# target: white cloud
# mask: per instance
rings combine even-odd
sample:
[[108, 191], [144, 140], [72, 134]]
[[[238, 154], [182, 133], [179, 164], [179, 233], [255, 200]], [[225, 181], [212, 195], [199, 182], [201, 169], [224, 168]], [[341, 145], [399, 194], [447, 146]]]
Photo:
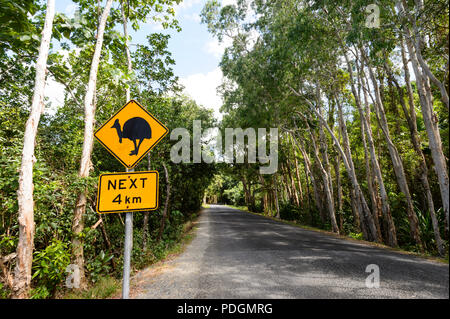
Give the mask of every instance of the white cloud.
[[215, 38], [210, 41], [206, 42], [203, 48], [207, 53], [211, 54], [216, 58], [221, 58], [224, 52], [225, 48], [229, 47], [232, 43], [232, 39], [227, 37], [225, 37], [222, 42], [220, 42]]
[[237, 0], [222, 0], [222, 6], [233, 5], [237, 5]]
[[203, 2], [203, 0], [184, 0], [178, 5], [174, 6], [175, 16], [176, 16], [182, 11], [188, 10], [195, 5], [196, 5]]
[[205, 107], [214, 109], [214, 114], [216, 118], [222, 118], [221, 114], [219, 110], [222, 104], [222, 100], [217, 92], [217, 88], [222, 82], [223, 75], [219, 67], [217, 67], [212, 71], [205, 74], [201, 73], [193, 74], [181, 79], [180, 81], [185, 87], [185, 93], [191, 97], [199, 104]]
[[76, 10], [77, 8], [77, 6], [76, 5], [72, 3], [72, 4], [67, 5], [64, 11], [64, 12], [69, 18], [73, 18]]
[[144, 30], [144, 28], [150, 28], [150, 32], [160, 32], [164, 30], [164, 28], [161, 22], [155, 21], [151, 20], [153, 21], [148, 21], [142, 25], [141, 29]]
[[[211, 54], [216, 58], [221, 58], [226, 48], [232, 45], [232, 39], [228, 37], [224, 37], [222, 42], [220, 42], [215, 38], [205, 43], [204, 47], [203, 48], [207, 53]], [[250, 50], [253, 48], [259, 36], [259, 34], [256, 30], [251, 30], [249, 34], [247, 45], [247, 49]]]
[[[44, 91], [44, 97], [49, 99], [48, 100], [51, 104], [45, 110], [46, 114], [53, 115], [55, 114], [58, 108], [64, 104], [65, 90], [65, 86], [54, 79], [54, 77], [49, 75], [46, 81], [46, 85]], [[74, 52], [78, 55], [82, 48], [75, 48], [71, 51], [63, 49], [58, 50], [58, 54], [59, 52], [63, 57], [62, 61], [67, 62], [70, 53]], [[65, 67], [71, 70], [70, 64], [66, 63]]]
[[178, 6], [178, 8], [182, 9], [186, 9], [190, 8], [194, 5], [201, 3], [204, 0], [183, 0]]
[[53, 115], [55, 114], [58, 108], [64, 104], [65, 88], [62, 84], [54, 80], [54, 78], [49, 76], [47, 79], [45, 88], [44, 92], [44, 96], [49, 99], [48, 100], [51, 104], [50, 106], [45, 109], [46, 114]]
[[194, 21], [195, 22], [199, 23], [201, 22], [201, 18], [199, 14], [197, 13], [193, 13], [191, 14], [185, 14], [184, 17], [185, 19]]

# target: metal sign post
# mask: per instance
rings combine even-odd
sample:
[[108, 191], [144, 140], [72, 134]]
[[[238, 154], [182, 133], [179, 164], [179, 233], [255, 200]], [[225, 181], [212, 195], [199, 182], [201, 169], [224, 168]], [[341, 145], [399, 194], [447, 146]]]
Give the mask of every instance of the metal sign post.
[[[132, 179], [131, 174], [125, 178], [118, 176], [125, 173], [104, 174], [100, 176], [97, 200], [97, 210], [98, 214], [126, 212], [125, 227], [123, 271], [122, 298], [129, 299], [131, 264], [131, 256], [133, 241], [133, 211], [150, 211], [158, 208], [158, 184], [159, 176], [157, 171], [138, 172], [145, 175], [138, 179], [142, 181], [139, 188], [136, 175]], [[136, 174], [133, 169], [142, 159], [169, 131], [166, 127], [135, 100], [131, 100], [118, 111], [94, 133], [95, 138], [114, 156], [126, 167], [126, 172]], [[105, 183], [101, 184], [103, 178]]]
[[125, 227], [125, 232], [124, 255], [123, 273], [122, 294], [122, 299], [129, 299], [130, 274], [131, 260], [131, 254], [133, 242], [133, 212], [126, 212]]
[[[125, 225], [124, 251], [123, 268], [123, 272], [122, 295], [122, 299], [129, 299], [129, 293], [131, 265], [131, 256], [133, 241], [133, 212], [126, 212]], [[126, 171], [129, 172], [134, 172], [134, 168], [130, 169], [127, 168]]]

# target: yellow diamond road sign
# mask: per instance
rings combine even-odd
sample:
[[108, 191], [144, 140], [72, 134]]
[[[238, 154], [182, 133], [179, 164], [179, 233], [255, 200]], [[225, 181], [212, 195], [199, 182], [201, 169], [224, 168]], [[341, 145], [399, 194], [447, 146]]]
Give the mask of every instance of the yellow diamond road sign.
[[164, 125], [145, 109], [136, 100], [131, 100], [117, 112], [105, 123], [96, 131], [94, 135], [101, 144], [125, 166], [132, 169], [169, 131]]
[[136, 172], [114, 173], [102, 174], [99, 179], [97, 202], [97, 212], [101, 214], [106, 213], [110, 213], [154, 210], [158, 208], [158, 203], [159, 175], [157, 171], [147, 171], [145, 172]]

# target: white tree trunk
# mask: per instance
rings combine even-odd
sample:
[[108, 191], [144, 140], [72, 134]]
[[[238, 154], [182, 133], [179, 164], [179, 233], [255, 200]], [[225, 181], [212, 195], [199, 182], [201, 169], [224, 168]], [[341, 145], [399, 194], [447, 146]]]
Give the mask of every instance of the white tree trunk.
[[[393, 247], [397, 246], [397, 239], [395, 226], [392, 217], [389, 203], [379, 163], [376, 155], [372, 131], [370, 124], [370, 110], [367, 97], [367, 87], [364, 86], [364, 81], [362, 81], [362, 69], [361, 71], [357, 64], [357, 76], [359, 85], [361, 85], [363, 89], [364, 100], [366, 113], [364, 113], [360, 96], [357, 92], [353, 78], [353, 72], [347, 56], [345, 53], [344, 55], [347, 65], [347, 69], [350, 75], [350, 81], [352, 92], [355, 98], [356, 103], [360, 116], [363, 128], [362, 132], [366, 133], [371, 162], [373, 167], [375, 177], [378, 183], [382, 205], [382, 212], [387, 228], [387, 244]], [[377, 228], [379, 231], [379, 227], [377, 224]], [[361, 69], [363, 66], [361, 63]], [[366, 165], [366, 171], [368, 168]]]
[[[91, 161], [91, 155], [93, 146], [94, 128], [95, 112], [94, 99], [98, 70], [102, 47], [105, 28], [107, 20], [113, 0], [108, 0], [101, 16], [97, 34], [97, 39], [91, 65], [88, 84], [86, 94], [84, 99], [85, 121], [83, 146], [78, 177], [83, 178], [88, 177], [92, 166]], [[72, 225], [73, 236], [72, 241], [72, 251], [75, 264], [79, 267], [80, 279], [80, 288], [84, 288], [86, 284], [85, 282], [84, 267], [83, 244], [80, 234], [84, 227], [83, 217], [86, 209], [87, 194], [85, 190], [78, 197], [74, 213]]]
[[315, 138], [312, 132], [306, 119], [305, 120], [305, 124], [310, 135], [316, 161], [320, 172], [322, 176], [322, 181], [324, 186], [324, 190], [326, 197], [326, 202], [331, 223], [333, 232], [339, 234], [339, 228], [336, 221], [335, 211], [334, 204], [334, 200], [331, 188], [333, 187], [330, 184], [331, 176], [329, 176], [327, 171], [324, 167], [319, 157], [319, 152]]
[[274, 188], [274, 199], [275, 203], [276, 215], [275, 217], [280, 220], [279, 198], [278, 200], [278, 185], [277, 178], [276, 174], [273, 174]]
[[305, 166], [306, 175], [308, 176], [309, 175], [313, 188], [314, 196], [314, 200], [321, 216], [322, 216], [323, 212], [322, 213], [323, 209], [318, 190], [318, 187], [314, 176], [311, 170], [311, 163], [309, 157], [304, 148], [304, 146], [302, 140], [300, 140], [300, 144], [297, 140], [293, 133], [291, 131], [291, 135], [297, 147], [301, 153], [302, 154]]
[[[132, 63], [131, 56], [129, 48], [128, 38], [127, 23], [127, 19], [125, 15], [124, 6], [123, 8], [123, 3], [121, 0], [121, 10], [123, 22], [123, 26], [125, 41], [125, 47], [127, 59], [127, 66], [129, 75], [131, 75], [132, 71]], [[127, 103], [131, 98], [131, 92], [130, 87], [129, 85], [126, 89], [126, 97]]]
[[405, 196], [406, 203], [407, 205], [406, 210], [410, 225], [411, 236], [423, 252], [424, 248], [421, 239], [417, 216], [414, 210], [411, 196], [407, 182], [402, 161], [396, 147], [392, 141], [390, 135], [386, 117], [382, 100], [380, 94], [380, 90], [373, 71], [363, 51], [362, 50], [363, 58], [366, 63], [375, 93], [375, 102], [374, 104], [378, 121], [381, 129], [384, 135], [393, 166], [397, 181], [400, 190]]
[[[385, 220], [387, 228], [387, 239], [388, 245], [394, 247], [398, 245], [395, 225], [393, 221], [387, 193], [378, 159], [376, 153], [371, 126], [370, 125], [370, 109], [367, 94], [367, 84], [365, 89], [363, 89], [365, 109], [365, 114], [363, 123], [367, 134], [367, 139], [369, 147], [371, 160], [373, 166], [374, 174], [378, 182], [380, 195], [382, 204], [382, 210], [383, 216]], [[361, 85], [364, 86], [363, 76], [360, 72], [359, 77], [361, 81]]]
[[[405, 11], [406, 16], [410, 22], [413, 28], [414, 36], [414, 41], [411, 41], [414, 45], [415, 50], [417, 59], [423, 71], [435, 85], [440, 89], [441, 99], [445, 106], [449, 109], [449, 97], [445, 87], [445, 84], [438, 79], [432, 72], [425, 60], [423, 58], [421, 51], [424, 43], [417, 24], [416, 18], [411, 16], [409, 12]], [[415, 0], [416, 7], [416, 11], [420, 13], [423, 16], [427, 15], [424, 9], [424, 5], [422, 0]], [[407, 10], [407, 4], [405, 0], [402, 0], [403, 8]]]
[[[353, 162], [351, 155], [346, 153], [342, 148], [341, 144], [323, 117], [314, 107], [310, 101], [305, 100], [310, 107], [310, 109], [317, 117], [321, 121], [323, 125], [329, 133], [333, 140], [335, 146], [340, 154], [347, 172], [349, 178], [352, 184], [355, 195], [359, 203], [358, 212], [364, 217], [367, 222], [368, 229], [370, 233], [370, 239], [374, 241], [379, 241], [377, 231], [373, 219], [372, 215], [368, 206], [357, 179], [356, 173], [354, 169]], [[340, 124], [344, 126], [341, 129], [344, 139], [348, 139], [346, 132], [345, 122]], [[300, 94], [291, 88], [294, 94], [301, 96]], [[340, 104], [338, 104], [338, 105], [340, 109]], [[340, 117], [342, 121], [342, 116], [340, 116]]]
[[[338, 108], [339, 124], [341, 128], [345, 157], [343, 155], [343, 161], [346, 166], [346, 168], [353, 185], [354, 196], [356, 201], [361, 227], [363, 233], [365, 238], [374, 241], [381, 242], [381, 237], [375, 224], [373, 217], [363, 193], [357, 180], [357, 177], [351, 153], [350, 142], [347, 131], [347, 127], [343, 116], [342, 107], [338, 100], [338, 97], [335, 97]], [[325, 122], [322, 116], [320, 116], [321, 121]], [[332, 131], [327, 127], [331, 135]], [[332, 138], [336, 139], [335, 135], [333, 134]], [[336, 147], [340, 147], [340, 145], [336, 145]], [[365, 228], [367, 225], [368, 231]]]
[[[426, 74], [421, 70], [412, 40], [411, 34], [408, 28], [405, 25], [403, 28], [409, 55], [413, 68], [416, 79], [417, 88], [424, 122], [427, 132], [431, 153], [435, 167], [435, 171], [438, 177], [443, 207], [446, 218], [446, 227], [448, 232], [449, 222], [449, 181], [446, 160], [443, 152], [441, 139], [438, 125], [438, 121], [433, 109], [433, 104], [431, 92], [429, 85], [429, 80]], [[401, 1], [398, 1], [396, 5], [400, 12], [404, 12], [405, 9]]]
[[13, 286], [13, 298], [27, 298], [31, 281], [32, 261], [32, 257], [34, 246], [34, 233], [35, 229], [34, 220], [33, 181], [33, 165], [36, 160], [34, 155], [36, 135], [40, 117], [44, 109], [44, 92], [46, 77], [46, 68], [52, 33], [52, 29], [55, 12], [55, 0], [48, 0], [47, 5], [46, 14], [38, 58], [36, 62], [36, 69], [35, 84], [30, 114], [25, 127], [24, 140], [21, 166], [19, 176], [18, 203], [19, 239], [17, 247], [17, 252], [16, 263]]
[[408, 124], [410, 132], [411, 141], [419, 160], [420, 169], [419, 172], [423, 187], [426, 197], [428, 210], [432, 221], [436, 244], [438, 251], [441, 256], [445, 256], [445, 248], [444, 243], [440, 235], [439, 224], [436, 216], [432, 194], [428, 179], [428, 167], [420, 145], [420, 140], [417, 128], [413, 94], [412, 89], [405, 51], [403, 45], [403, 41], [401, 41], [401, 51], [405, 82], [408, 95], [409, 112], [405, 102], [403, 90], [395, 78], [392, 71], [386, 63], [385, 68], [388, 74], [392, 79], [398, 91], [398, 97]]

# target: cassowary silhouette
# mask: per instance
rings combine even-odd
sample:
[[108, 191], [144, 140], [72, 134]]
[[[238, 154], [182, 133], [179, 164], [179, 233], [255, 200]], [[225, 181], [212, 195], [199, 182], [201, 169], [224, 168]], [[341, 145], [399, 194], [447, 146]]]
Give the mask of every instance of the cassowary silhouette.
[[144, 139], [151, 139], [151, 130], [150, 126], [147, 121], [142, 118], [138, 117], [134, 117], [126, 121], [123, 126], [123, 130], [121, 130], [121, 126], [118, 119], [115, 120], [114, 125], [110, 128], [116, 128], [119, 139], [119, 143], [122, 143], [122, 139], [126, 138], [134, 142], [135, 149], [128, 155], [138, 155], [139, 151], [139, 147]]

